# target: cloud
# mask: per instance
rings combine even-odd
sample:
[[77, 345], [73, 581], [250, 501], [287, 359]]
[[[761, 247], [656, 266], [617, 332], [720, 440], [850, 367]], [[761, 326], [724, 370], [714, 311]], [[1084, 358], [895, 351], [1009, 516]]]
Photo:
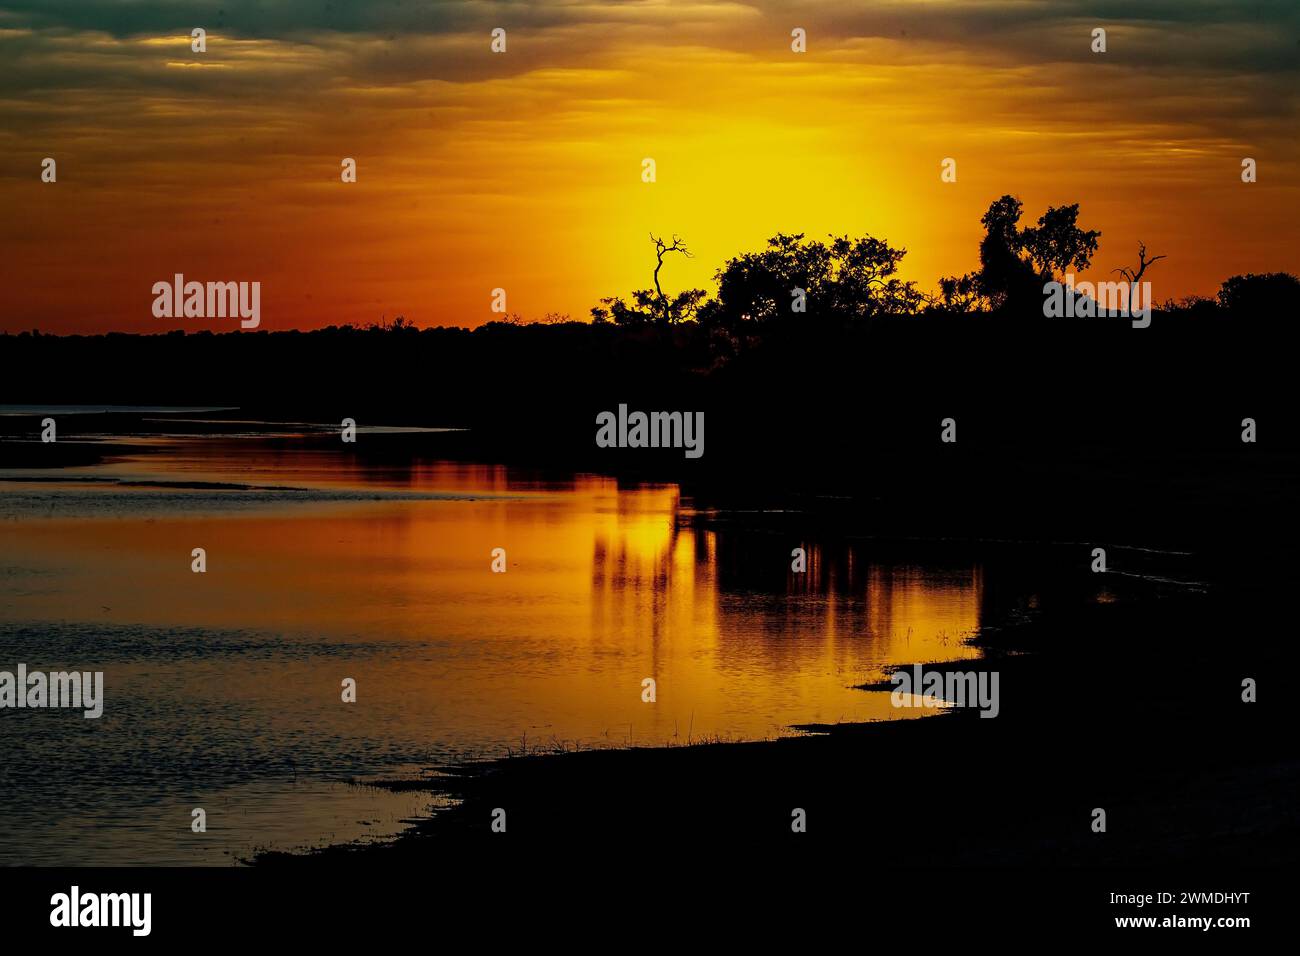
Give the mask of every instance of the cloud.
[[[599, 297], [640, 281], [645, 226], [689, 229], [701, 275], [776, 224], [795, 230], [872, 229], [912, 250], [907, 264], [921, 282], [970, 268], [981, 207], [1003, 191], [1023, 191], [1028, 206], [1083, 199], [1086, 220], [1126, 247], [1130, 231], [1173, 252], [1166, 275], [1216, 276], [1217, 258], [1236, 253], [1255, 268], [1270, 253], [1294, 269], [1296, 247], [1273, 221], [1291, 208], [1278, 193], [1300, 177], [1295, 154], [1300, 4], [1043, 0], [840, 0], [497, 2], [144, 2], [0, 0], [0, 199], [21, 225], [0, 250], [27, 271], [59, 268], [102, 269], [106, 283], [133, 265], [133, 244], [151, 248], [160, 268], [179, 252], [239, 275], [256, 259], [283, 269], [280, 290], [322, 286], [314, 305], [333, 294], [338, 322], [360, 300], [452, 322], [506, 276], [540, 276], [531, 293], [542, 311], [560, 307], [580, 314]], [[32, 190], [41, 156], [60, 157], [59, 197], [76, 196], [67, 220], [48, 217], [55, 193]], [[1244, 214], [1234, 170], [1242, 154], [1260, 157], [1263, 176]], [[949, 154], [960, 157], [961, 187], [938, 198], [930, 167]], [[657, 155], [663, 175], [652, 200], [638, 186], [639, 161]], [[357, 155], [362, 177], [353, 192], [339, 192], [338, 162]], [[1213, 229], [1215, 242], [1177, 238], [1195, 209]], [[1092, 54], [1089, 33], [1096, 24], [1109, 30], [1109, 52]], [[208, 30], [208, 52], [191, 54], [188, 33], [197, 25]], [[509, 53], [489, 53], [489, 30], [508, 29]], [[790, 53], [793, 26], [808, 29], [809, 53]], [[44, 267], [33, 235], [68, 258]], [[556, 260], [561, 246], [583, 250], [574, 262]], [[48, 291], [50, 314], [73, 309]], [[118, 259], [94, 258], [109, 243]]]

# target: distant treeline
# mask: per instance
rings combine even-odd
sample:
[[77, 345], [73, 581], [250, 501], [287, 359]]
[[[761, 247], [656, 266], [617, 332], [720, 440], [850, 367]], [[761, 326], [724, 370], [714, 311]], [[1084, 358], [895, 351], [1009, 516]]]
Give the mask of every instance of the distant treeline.
[[[464, 426], [470, 432], [431, 438], [420, 453], [685, 483], [703, 501], [766, 508], [795, 495], [794, 504], [850, 509], [875, 533], [900, 535], [990, 535], [1189, 544], [1217, 543], [1224, 562], [1255, 562], [1300, 538], [1293, 493], [1300, 484], [1300, 433], [1294, 408], [1295, 317], [1219, 310], [1155, 316], [1150, 328], [1134, 329], [1127, 320], [1030, 320], [982, 315], [870, 319], [840, 327], [775, 324], [748, 337], [746, 347], [722, 359], [712, 345], [713, 331], [697, 323], [620, 327], [612, 324], [488, 325], [477, 329], [335, 328], [313, 331], [80, 336], [0, 335], [0, 404], [84, 404], [236, 406], [243, 416], [297, 421]], [[691, 460], [679, 449], [597, 448], [597, 416], [622, 404], [634, 410], [704, 412], [704, 455]], [[39, 421], [0, 417], [0, 435], [35, 442]], [[59, 444], [104, 425], [60, 420]], [[365, 438], [352, 447], [358, 455], [385, 455], [388, 444]], [[940, 441], [943, 419], [954, 419], [956, 442]], [[1242, 441], [1249, 418], [1256, 441]]]
[[[912, 431], [909, 422], [966, 413], [966, 438], [985, 428], [1011, 441], [1051, 442], [1077, 434], [1071, 427], [1137, 431], [1156, 444], [1176, 439], [1184, 421], [1195, 436], [1207, 414], [1238, 422], [1245, 415], [1289, 414], [1297, 315], [1216, 308], [1173, 313], [1157, 310], [1148, 329], [1120, 319], [1048, 319], [986, 314], [871, 318], [843, 325], [757, 323], [737, 349], [717, 350], [717, 331], [695, 322], [663, 327], [581, 323], [418, 329], [403, 323], [385, 328], [332, 327], [315, 331], [197, 332], [55, 336], [27, 333], [0, 335], [0, 403], [234, 406], [249, 414], [332, 421], [346, 416], [373, 423], [464, 426], [546, 447], [589, 447], [594, 416], [625, 401], [634, 407], [713, 411], [736, 419], [728, 430], [710, 428], [708, 457], [729, 438], [793, 447], [823, 432], [859, 447]], [[1271, 443], [1283, 437], [1281, 422], [1260, 429]]]
[[[1288, 274], [1234, 276], [1223, 283], [1217, 298], [1156, 306], [1145, 329], [1126, 318], [1046, 318], [1041, 280], [1089, 263], [1099, 234], [1077, 227], [1077, 207], [1050, 208], [1034, 227], [1021, 229], [1019, 202], [1003, 196], [986, 217], [980, 271], [952, 279], [938, 298], [923, 296], [894, 274], [903, 252], [869, 237], [810, 244], [798, 236], [774, 238], [767, 251], [730, 260], [719, 272], [718, 293], [668, 297], [660, 291], [659, 266], [684, 245], [656, 240], [656, 286], [627, 301], [607, 300], [591, 322], [494, 322], [475, 329], [419, 329], [402, 319], [367, 327], [331, 327], [314, 331], [76, 335], [0, 334], [0, 404], [234, 406], [248, 418], [464, 427], [467, 433], [439, 437], [427, 453], [684, 482], [698, 492], [770, 505], [773, 492], [814, 496], [871, 512], [871, 527], [899, 533], [1000, 533], [1232, 538], [1300, 541], [1293, 504], [1300, 438], [1292, 397], [1300, 284]], [[704, 412], [704, 455], [688, 459], [680, 449], [602, 448], [595, 443], [597, 416], [624, 404], [634, 411]], [[37, 422], [0, 417], [0, 437], [34, 439]], [[94, 425], [60, 421], [60, 443]], [[955, 422], [955, 443], [939, 440], [945, 419]], [[381, 441], [357, 444], [356, 454], [379, 453]], [[1134, 277], [1159, 259], [1142, 251]], [[803, 311], [793, 309], [792, 289], [804, 292]]]

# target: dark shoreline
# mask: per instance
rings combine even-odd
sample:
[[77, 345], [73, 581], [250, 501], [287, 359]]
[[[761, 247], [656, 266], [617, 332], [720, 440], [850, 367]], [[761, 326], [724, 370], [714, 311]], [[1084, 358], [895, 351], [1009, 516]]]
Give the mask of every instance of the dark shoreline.
[[[332, 846], [304, 854], [265, 852], [250, 861], [259, 867], [314, 867], [352, 861], [417, 864], [506, 840], [576, 852], [629, 842], [678, 847], [787, 845], [792, 838], [823, 847], [906, 845], [908, 865], [1146, 866], [1160, 864], [1259, 866], [1290, 864], [1300, 848], [1300, 749], [1286, 729], [1291, 707], [1280, 700], [1242, 703], [1239, 674], [1280, 672], [1280, 651], [1238, 645], [1230, 665], [1213, 645], [1214, 630], [1232, 610], [1219, 596], [1188, 594], [1129, 605], [1104, 605], [990, 632], [979, 641], [988, 656], [963, 666], [969, 670], [996, 667], [1001, 673], [1002, 714], [990, 721], [960, 710], [925, 719], [802, 727], [810, 735], [747, 743], [717, 743], [514, 756], [443, 769], [436, 783], [394, 782], [394, 789], [430, 789], [459, 802], [419, 821], [392, 843]], [[1132, 642], [1170, 624], [1197, 638], [1177, 648], [1156, 641], [1137, 649]], [[796, 806], [807, 812], [807, 833], [791, 833], [791, 812]], [[507, 809], [507, 836], [491, 832], [492, 811]], [[1107, 810], [1107, 833], [1091, 832], [1092, 810]], [[1079, 656], [1092, 653], [1100, 668], [1079, 667]]]
[[[1172, 864], [1286, 864], [1300, 851], [1300, 756], [1286, 693], [1295, 655], [1287, 602], [1295, 560], [1294, 451], [1224, 444], [1179, 453], [1121, 443], [1077, 449], [981, 446], [977, 438], [958, 453], [918, 447], [883, 450], [868, 471], [840, 474], [824, 459], [795, 487], [783, 487], [781, 474], [738, 484], [733, 467], [679, 481], [696, 506], [685, 520], [726, 525], [777, 540], [865, 538], [983, 550], [1027, 544], [1066, 549], [1072, 578], [1086, 577], [1091, 543], [1129, 550], [1115, 577], [1146, 561], [1158, 564], [1140, 599], [1104, 604], [1057, 600], [1030, 618], [985, 623], [978, 642], [1002, 673], [1000, 716], [988, 721], [964, 711], [927, 719], [807, 728], [816, 734], [772, 741], [532, 755], [451, 768], [429, 788], [460, 802], [417, 822], [392, 844], [331, 847], [305, 854], [262, 853], [252, 861], [259, 867], [314, 866], [355, 859], [424, 863], [449, 846], [478, 851], [482, 838], [519, 840], [577, 851], [628, 841], [684, 846], [799, 840], [831, 846], [903, 841], [916, 863], [1078, 866]], [[481, 461], [509, 442], [509, 433], [462, 434], [369, 441], [356, 453], [398, 461], [413, 454]], [[561, 469], [555, 455], [536, 457], [524, 449], [506, 458], [519, 475], [572, 473], [591, 462], [590, 454]], [[629, 481], [670, 477], [623, 454], [590, 469]], [[509, 837], [491, 833], [489, 816], [495, 807], [507, 808]], [[1242, 678], [1259, 681], [1259, 702], [1241, 702]], [[1092, 833], [1091, 812], [1098, 806], [1108, 811], [1108, 832]], [[808, 811], [808, 833], [790, 833], [794, 807]], [[0, 456], [42, 450], [24, 442], [2, 442]], [[1195, 589], [1160, 582], [1161, 576], [1198, 583]]]

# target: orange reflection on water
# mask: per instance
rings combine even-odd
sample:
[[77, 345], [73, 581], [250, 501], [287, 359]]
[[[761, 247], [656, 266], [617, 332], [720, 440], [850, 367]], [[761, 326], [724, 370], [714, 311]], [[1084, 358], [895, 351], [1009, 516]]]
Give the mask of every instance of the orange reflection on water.
[[[4, 589], [3, 614], [10, 621], [75, 620], [149, 629], [160, 640], [201, 641], [211, 631], [213, 656], [184, 663], [211, 680], [214, 668], [240, 666], [239, 655], [218, 655], [223, 633], [256, 634], [261, 640], [255, 679], [274, 682], [288, 713], [307, 713], [327, 727], [356, 719], [332, 706], [341, 667], [358, 678], [376, 733], [419, 739], [432, 749], [499, 748], [527, 736], [589, 743], [659, 743], [703, 736], [769, 737], [794, 723], [917, 716], [890, 708], [887, 696], [850, 689], [895, 663], [977, 656], [963, 642], [979, 625], [982, 580], [978, 567], [939, 570], [879, 561], [856, 549], [830, 551], [808, 543], [808, 573], [789, 573], [789, 543], [780, 537], [728, 543], [730, 532], [688, 522], [676, 487], [619, 488], [611, 479], [584, 476], [561, 484], [519, 480], [504, 468], [432, 462], [390, 472], [329, 455], [199, 456], [149, 457], [112, 466], [111, 473], [137, 476], [143, 466], [170, 480], [232, 481], [313, 489], [417, 492], [455, 497], [364, 500], [284, 500], [273, 491], [243, 508], [220, 510], [222, 491], [180, 492], [161, 511], [114, 507], [114, 491], [90, 490], [105, 501], [93, 516], [6, 521], [0, 533], [7, 556], [39, 570], [37, 587]], [[191, 573], [191, 550], [206, 548], [207, 573]], [[658, 684], [655, 704], [641, 702], [642, 681], [649, 676]], [[493, 548], [506, 549], [508, 572], [491, 572]]]

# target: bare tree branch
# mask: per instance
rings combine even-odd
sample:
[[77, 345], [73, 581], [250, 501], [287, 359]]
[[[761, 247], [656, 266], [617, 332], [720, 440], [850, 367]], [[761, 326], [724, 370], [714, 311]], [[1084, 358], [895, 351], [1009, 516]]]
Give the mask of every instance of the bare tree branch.
[[654, 271], [654, 281], [659, 303], [661, 321], [665, 324], [670, 323], [669, 302], [660, 285], [659, 275], [663, 265], [665, 253], [678, 252], [689, 258], [694, 258], [686, 246], [675, 233], [673, 237], [673, 241], [671, 246], [664, 243], [662, 239], [657, 237], [650, 233], [650, 238], [656, 248], [657, 264]]
[[1139, 239], [1139, 266], [1136, 271], [1128, 268], [1119, 268], [1111, 271], [1117, 273], [1125, 277], [1129, 284], [1129, 309], [1132, 313], [1134, 289], [1140, 282], [1147, 269], [1156, 262], [1167, 257], [1166, 255], [1159, 255], [1147, 260], [1147, 246]]

